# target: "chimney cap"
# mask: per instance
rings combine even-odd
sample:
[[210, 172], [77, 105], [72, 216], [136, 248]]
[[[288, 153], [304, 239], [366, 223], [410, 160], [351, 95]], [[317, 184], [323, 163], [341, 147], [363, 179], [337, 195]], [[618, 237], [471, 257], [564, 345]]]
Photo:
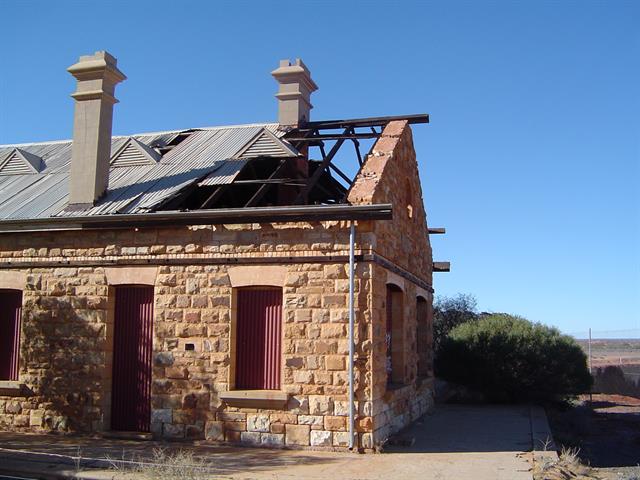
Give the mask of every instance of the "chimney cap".
[[103, 71], [111, 74], [116, 82], [120, 82], [126, 79], [126, 77], [117, 67], [117, 59], [106, 51], [97, 51], [92, 55], [84, 55], [80, 57], [78, 62], [68, 67], [67, 71], [77, 78], [84, 75]]
[[289, 83], [300, 82], [302, 81], [310, 93], [318, 90], [318, 87], [311, 77], [311, 72], [300, 58], [296, 58], [293, 62], [291, 60], [287, 59], [280, 60], [279, 67], [271, 72], [272, 76], [280, 83]]

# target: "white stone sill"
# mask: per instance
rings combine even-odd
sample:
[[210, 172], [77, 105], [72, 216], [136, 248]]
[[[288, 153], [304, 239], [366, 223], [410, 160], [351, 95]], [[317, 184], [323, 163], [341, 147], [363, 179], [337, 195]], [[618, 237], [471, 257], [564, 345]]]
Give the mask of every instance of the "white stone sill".
[[286, 392], [275, 390], [231, 390], [233, 391], [221, 392], [218, 397], [229, 405], [243, 407], [268, 408], [274, 408], [285, 409], [289, 396]]
[[0, 396], [24, 396], [25, 384], [17, 381], [0, 380]]

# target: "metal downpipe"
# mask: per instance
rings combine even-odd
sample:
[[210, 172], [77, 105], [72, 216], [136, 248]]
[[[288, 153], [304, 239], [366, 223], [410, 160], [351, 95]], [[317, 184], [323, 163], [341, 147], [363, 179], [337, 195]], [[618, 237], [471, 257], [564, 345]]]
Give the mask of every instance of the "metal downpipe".
[[354, 261], [355, 225], [352, 220], [350, 223], [349, 248], [349, 329], [348, 333], [349, 349], [348, 369], [349, 385], [349, 448], [353, 449], [355, 444], [354, 439], [355, 420], [354, 383], [354, 293], [354, 278], [355, 274]]

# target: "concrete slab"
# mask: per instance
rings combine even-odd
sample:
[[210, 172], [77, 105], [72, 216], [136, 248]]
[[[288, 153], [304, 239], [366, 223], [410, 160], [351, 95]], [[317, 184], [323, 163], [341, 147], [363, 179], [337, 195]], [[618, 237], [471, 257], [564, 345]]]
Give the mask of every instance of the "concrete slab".
[[172, 450], [189, 449], [198, 457], [206, 458], [210, 465], [211, 478], [227, 478], [237, 480], [256, 480], [300, 478], [312, 480], [343, 479], [376, 480], [395, 478], [429, 480], [453, 479], [494, 480], [531, 480], [532, 440], [533, 436], [531, 410], [528, 406], [464, 406], [440, 405], [432, 415], [424, 417], [402, 434], [415, 437], [415, 443], [409, 447], [393, 446], [381, 454], [362, 455], [347, 453], [236, 448], [185, 443], [140, 442], [76, 436], [35, 435], [0, 433], [0, 473], [28, 476], [41, 472], [39, 478], [59, 478], [112, 479], [113, 472], [106, 469], [105, 457], [130, 459], [134, 457], [150, 458], [154, 447], [163, 447]]

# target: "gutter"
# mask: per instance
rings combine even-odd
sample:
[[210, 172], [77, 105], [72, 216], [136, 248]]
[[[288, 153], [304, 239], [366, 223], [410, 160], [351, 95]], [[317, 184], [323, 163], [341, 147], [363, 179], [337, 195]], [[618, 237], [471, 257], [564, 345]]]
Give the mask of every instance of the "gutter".
[[221, 224], [266, 223], [309, 221], [388, 220], [392, 218], [392, 204], [351, 205], [343, 204], [341, 205], [287, 206], [219, 209], [208, 209], [188, 211], [173, 211], [132, 214], [124, 214], [54, 217], [27, 219], [0, 220], [0, 233], [8, 233], [46, 231], [145, 228], [166, 226], [170, 227], [188, 225]]

